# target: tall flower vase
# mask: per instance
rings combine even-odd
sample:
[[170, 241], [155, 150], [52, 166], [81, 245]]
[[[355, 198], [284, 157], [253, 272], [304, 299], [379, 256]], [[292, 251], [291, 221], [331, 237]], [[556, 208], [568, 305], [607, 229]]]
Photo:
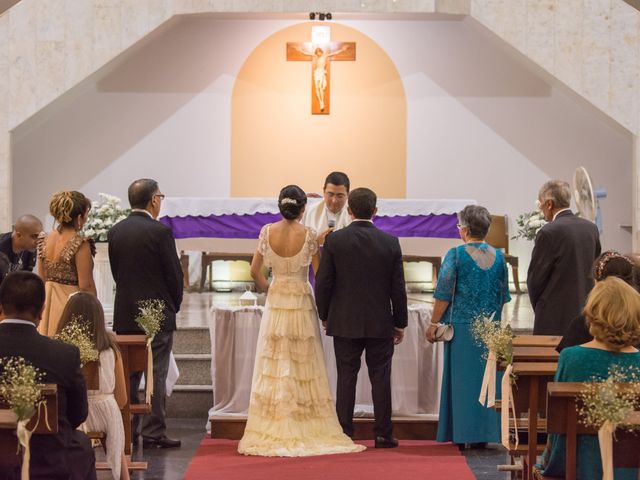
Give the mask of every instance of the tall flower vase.
[[94, 277], [98, 298], [102, 304], [107, 322], [111, 322], [113, 317], [114, 301], [114, 295], [115, 283], [111, 272], [108, 251], [108, 242], [96, 242], [96, 254], [94, 260]]

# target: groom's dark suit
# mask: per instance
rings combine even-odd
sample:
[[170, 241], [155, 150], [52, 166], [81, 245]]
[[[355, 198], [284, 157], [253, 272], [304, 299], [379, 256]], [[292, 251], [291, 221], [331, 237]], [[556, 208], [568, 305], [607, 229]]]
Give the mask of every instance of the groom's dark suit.
[[351, 225], [329, 235], [326, 239], [315, 286], [316, 300], [320, 319], [327, 322], [327, 335], [333, 336], [338, 375], [336, 407], [338, 417], [345, 434], [353, 436], [353, 416], [356, 382], [361, 363], [362, 352], [366, 351], [366, 360], [372, 387], [375, 421], [375, 435], [388, 438], [392, 436], [390, 373], [394, 347], [393, 338], [395, 328], [402, 329], [407, 326], [407, 303], [401, 250], [398, 239], [379, 230], [369, 221], [354, 221]]
[[[165, 302], [165, 318], [161, 330], [152, 341], [154, 389], [151, 415], [145, 418], [142, 431], [143, 436], [150, 439], [159, 439], [165, 436], [166, 429], [165, 416], [166, 380], [172, 347], [173, 333], [176, 329], [176, 314], [179, 310], [183, 295], [183, 276], [171, 229], [143, 212], [132, 212], [129, 217], [121, 221], [111, 228], [108, 235], [111, 270], [116, 284], [114, 311], [114, 330], [119, 334], [139, 334], [143, 333], [135, 321], [139, 312], [138, 301], [150, 299], [159, 299]], [[141, 375], [140, 371], [131, 375], [131, 398], [136, 404]]]

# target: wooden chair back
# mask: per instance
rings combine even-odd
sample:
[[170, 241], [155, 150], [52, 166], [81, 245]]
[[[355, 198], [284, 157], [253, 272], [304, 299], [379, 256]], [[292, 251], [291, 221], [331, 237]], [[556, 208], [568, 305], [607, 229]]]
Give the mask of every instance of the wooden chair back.
[[485, 242], [497, 249], [504, 249], [505, 253], [509, 254], [509, 240], [506, 215], [491, 215], [491, 224]]

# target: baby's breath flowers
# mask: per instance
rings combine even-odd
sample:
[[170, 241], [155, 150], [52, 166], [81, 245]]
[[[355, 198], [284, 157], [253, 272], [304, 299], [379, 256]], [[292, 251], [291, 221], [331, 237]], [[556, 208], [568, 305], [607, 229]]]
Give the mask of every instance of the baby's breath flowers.
[[80, 315], [73, 315], [70, 322], [54, 337], [68, 344], [76, 346], [80, 352], [81, 367], [88, 363], [99, 359], [99, 353], [91, 340], [88, 326]]
[[19, 422], [30, 419], [35, 413], [37, 405], [42, 399], [40, 387], [42, 378], [42, 373], [35, 367], [21, 357], [5, 357], [0, 359], [0, 395], [15, 414]]
[[580, 422], [587, 426], [600, 428], [607, 422], [624, 429], [631, 430], [640, 428], [640, 426], [627, 424], [627, 419], [632, 412], [640, 407], [640, 368], [622, 368], [617, 365], [610, 368], [608, 378], [603, 382], [596, 380], [592, 383], [588, 383], [584, 392], [579, 395], [581, 401], [578, 406], [578, 412], [580, 416]]
[[165, 306], [165, 301], [158, 299], [149, 299], [137, 302], [140, 312], [135, 320], [148, 338], [153, 338], [159, 331], [165, 318], [164, 310]]
[[493, 351], [497, 361], [504, 365], [512, 364], [513, 360], [513, 353], [512, 340], [514, 336], [510, 324], [502, 327], [499, 321], [495, 321], [485, 317], [479, 317], [473, 321], [471, 330], [477, 345], [487, 348], [482, 357], [487, 360], [489, 350]]

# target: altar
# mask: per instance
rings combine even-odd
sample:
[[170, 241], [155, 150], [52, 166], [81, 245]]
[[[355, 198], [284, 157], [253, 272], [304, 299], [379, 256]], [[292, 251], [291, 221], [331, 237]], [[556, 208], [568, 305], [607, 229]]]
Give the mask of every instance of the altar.
[[[236, 254], [254, 254], [261, 226], [281, 219], [276, 198], [218, 198], [168, 197], [163, 202], [159, 218], [161, 222], [171, 227], [179, 250], [207, 252], [224, 252]], [[404, 255], [425, 256], [443, 256], [450, 248], [459, 244], [460, 240], [457, 228], [457, 213], [467, 205], [478, 203], [472, 199], [378, 199], [378, 212], [373, 222], [382, 230], [399, 237]], [[309, 198], [308, 207], [323, 199]]]
[[[213, 391], [213, 406], [209, 412], [209, 417], [233, 416], [244, 417], [248, 410], [257, 341], [263, 306], [241, 307], [225, 305], [213, 305], [208, 319], [211, 342], [211, 367]], [[429, 344], [424, 337], [431, 318], [432, 308], [429, 304], [414, 304], [409, 306], [408, 324], [403, 342], [395, 348], [391, 375], [393, 416], [419, 417], [428, 420], [436, 420], [438, 414], [444, 350], [442, 343]], [[354, 416], [367, 417], [373, 416], [371, 388], [363, 353], [362, 366], [358, 378]], [[331, 393], [335, 397], [337, 375], [332, 337], [327, 337], [321, 329], [322, 342]]]

